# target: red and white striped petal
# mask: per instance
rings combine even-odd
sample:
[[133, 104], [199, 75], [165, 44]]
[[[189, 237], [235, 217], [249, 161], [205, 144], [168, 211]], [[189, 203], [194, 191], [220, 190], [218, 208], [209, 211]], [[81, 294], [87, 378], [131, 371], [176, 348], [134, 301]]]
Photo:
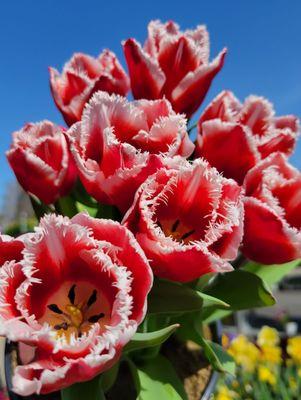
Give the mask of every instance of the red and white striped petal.
[[227, 50], [225, 49], [208, 65], [201, 65], [194, 71], [187, 74], [172, 91], [171, 100], [174, 110], [177, 112], [185, 113], [189, 118], [198, 109], [205, 97], [211, 85], [212, 81], [219, 71], [222, 69]]
[[140, 44], [133, 39], [129, 39], [123, 43], [124, 52], [129, 71], [132, 92], [135, 99], [145, 98], [146, 99], [155, 99], [160, 98], [161, 90], [166, 79], [164, 74], [157, 62], [152, 58], [142, 49]]
[[260, 160], [260, 156], [251, 133], [247, 127], [235, 123], [223, 122], [219, 119], [205, 121], [202, 125], [202, 143], [197, 150], [197, 155], [203, 157], [208, 160], [211, 165], [218, 169], [225, 177], [234, 179], [240, 184], [242, 184], [246, 173]]
[[205, 273], [230, 270], [231, 266], [226, 260], [235, 258], [242, 236], [243, 207], [241, 190], [235, 182], [224, 178], [204, 160], [198, 159], [193, 164], [183, 163], [175, 169], [161, 169], [147, 179], [145, 183], [138, 189], [133, 205], [124, 217], [123, 223], [134, 233], [150, 262], [155, 274], [160, 277], [177, 281], [186, 282], [197, 278]]
[[194, 146], [188, 136], [186, 129], [186, 120], [183, 116], [175, 114], [167, 100], [147, 101], [130, 102], [124, 98], [98, 91], [93, 97], [85, 109], [81, 122], [72, 126], [67, 133], [70, 140], [72, 152], [82, 181], [88, 192], [100, 202], [116, 205], [123, 212], [127, 211], [133, 200], [136, 190], [146, 178], [164, 165], [163, 157], [179, 155], [188, 156], [192, 153]]
[[265, 264], [276, 264], [288, 262], [301, 257], [301, 232], [289, 226], [285, 219], [278, 215], [267, 205], [261, 201], [253, 197], [249, 197], [244, 200], [245, 212], [243, 247], [243, 251], [246, 256], [255, 261]]

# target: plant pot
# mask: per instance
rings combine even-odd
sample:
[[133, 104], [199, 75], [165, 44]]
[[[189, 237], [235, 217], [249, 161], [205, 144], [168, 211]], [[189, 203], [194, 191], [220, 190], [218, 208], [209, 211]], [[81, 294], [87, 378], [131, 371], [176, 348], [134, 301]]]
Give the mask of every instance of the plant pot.
[[[31, 400], [62, 400], [59, 392], [51, 393], [47, 395], [32, 395], [27, 397], [23, 397], [14, 393], [12, 390], [12, 377], [14, 368], [18, 365], [19, 361], [18, 347], [16, 343], [6, 341], [5, 350], [5, 375], [7, 387], [8, 396], [10, 400], [20, 400], [24, 399]], [[203, 392], [199, 400], [209, 400], [214, 392], [218, 378], [218, 373], [214, 371], [210, 371], [210, 376]], [[210, 327], [211, 332], [212, 340], [218, 343], [221, 343], [221, 338], [222, 326], [220, 322], [218, 322]], [[114, 390], [110, 390], [108, 394], [109, 400], [113, 399], [124, 400], [118, 395], [114, 398]]]

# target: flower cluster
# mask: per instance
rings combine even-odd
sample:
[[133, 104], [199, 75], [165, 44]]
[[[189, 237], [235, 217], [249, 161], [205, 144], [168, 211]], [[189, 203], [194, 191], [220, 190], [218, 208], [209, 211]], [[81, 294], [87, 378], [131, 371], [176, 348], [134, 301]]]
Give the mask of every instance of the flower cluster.
[[214, 398], [215, 400], [227, 400], [252, 398], [252, 392], [256, 399], [266, 398], [276, 398], [284, 396], [288, 399], [297, 399], [298, 397], [301, 384], [301, 337], [299, 336], [288, 338], [286, 346], [282, 346], [279, 335], [276, 329], [264, 325], [258, 333], [256, 345], [245, 336], [241, 335], [233, 339], [228, 346], [227, 350], [234, 358], [237, 365], [237, 374], [235, 379], [229, 379], [226, 386], [222, 381]]
[[[223, 67], [226, 53], [225, 48], [213, 61], [209, 62], [209, 35], [204, 25], [182, 33], [175, 22], [152, 21], [149, 25], [148, 36], [143, 47], [132, 37], [123, 43], [129, 77], [112, 51], [104, 50], [97, 59], [79, 52], [64, 66], [62, 74], [50, 67], [50, 84], [53, 98], [67, 125], [63, 127], [48, 121], [28, 124], [15, 133], [7, 158], [19, 182], [31, 199], [40, 222], [34, 233], [28, 233], [16, 239], [1, 235], [0, 240], [0, 334], [31, 348], [30, 357], [15, 369], [13, 388], [19, 394], [45, 393], [64, 388], [76, 382], [87, 381], [112, 367], [120, 358], [124, 347], [132, 338], [147, 313], [147, 297], [155, 277], [155, 283], [170, 281], [170, 297], [176, 289], [190, 292], [195, 312], [196, 304], [203, 304], [201, 297], [189, 286], [204, 275], [215, 276], [234, 269], [232, 261], [243, 256], [264, 264], [283, 263], [301, 258], [301, 174], [289, 164], [287, 159], [294, 149], [299, 127], [297, 118], [292, 115], [276, 117], [272, 105], [262, 97], [250, 96], [243, 105], [229, 92], [223, 92], [209, 104], [199, 119], [196, 143], [190, 138], [190, 119], [202, 103], [214, 78]], [[230, 352], [252, 374], [257, 356], [277, 365], [280, 356], [276, 342], [273, 346], [260, 344], [261, 350], [241, 337], [232, 342]], [[134, 100], [125, 98], [130, 89]], [[221, 296], [217, 304], [227, 305]], [[290, 350], [294, 353], [296, 344], [291, 342]]]
[[19, 341], [31, 346], [32, 352], [29, 363], [17, 367], [13, 380], [14, 391], [23, 395], [41, 392], [45, 393], [68, 386], [79, 379], [88, 380], [114, 364], [119, 357], [123, 347], [129, 340], [144, 317], [146, 310], [146, 297], [152, 285], [152, 275], [147, 259], [131, 233], [118, 223], [110, 220], [94, 219], [85, 214], [78, 214], [70, 220], [66, 217], [51, 215], [44, 217], [35, 232], [23, 235], [22, 240], [23, 250], [20, 252], [20, 241], [12, 239], [1, 244], [11, 244], [10, 248], [6, 245], [6, 260], [1, 269], [0, 304], [1, 325], [0, 334], [14, 341]]

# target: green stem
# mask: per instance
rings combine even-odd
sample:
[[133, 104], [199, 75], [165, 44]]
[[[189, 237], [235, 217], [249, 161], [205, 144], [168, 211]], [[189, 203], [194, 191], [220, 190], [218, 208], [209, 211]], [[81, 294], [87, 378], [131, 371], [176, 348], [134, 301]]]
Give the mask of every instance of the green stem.
[[98, 218], [111, 219], [117, 221], [121, 221], [121, 215], [117, 207], [110, 205], [99, 204], [98, 213], [97, 211], [96, 217]]
[[75, 200], [89, 207], [97, 208], [97, 203], [86, 191], [79, 179], [78, 179], [72, 190], [71, 195]]
[[67, 197], [62, 197], [56, 201], [55, 206], [56, 212], [65, 216], [72, 217], [78, 213], [77, 207], [76, 207], [74, 199], [70, 196], [65, 196]]
[[39, 220], [46, 214], [53, 212], [54, 212], [54, 209], [50, 208], [53, 206], [49, 206], [43, 203], [37, 198], [34, 196], [29, 195], [31, 196], [29, 196], [31, 203], [32, 207], [34, 211], [36, 218]]
[[62, 400], [105, 400], [105, 396], [103, 390], [101, 386], [101, 380], [100, 376], [96, 376], [95, 378], [87, 382], [77, 383], [69, 387], [62, 390], [61, 393]]

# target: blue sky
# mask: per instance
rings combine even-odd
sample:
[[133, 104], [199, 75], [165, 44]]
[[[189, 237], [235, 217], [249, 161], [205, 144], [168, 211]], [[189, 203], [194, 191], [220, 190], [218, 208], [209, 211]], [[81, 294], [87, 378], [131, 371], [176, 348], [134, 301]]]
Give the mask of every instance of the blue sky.
[[[158, 18], [164, 21], [170, 19], [177, 21], [183, 29], [190, 28], [202, 23], [207, 25], [211, 39], [211, 54], [213, 58], [225, 45], [229, 50], [225, 67], [216, 79], [204, 103], [205, 105], [222, 89], [231, 89], [241, 99], [252, 93], [265, 96], [274, 103], [278, 115], [292, 113], [301, 116], [301, 35], [300, 30], [301, 2], [297, 0], [284, 1], [276, 0], [266, 0], [239, 1], [227, 0], [206, 1], [201, 0], [165, 1], [160, 0], [142, 1], [95, 1], [34, 0], [20, 1], [12, 0], [0, 4], [0, 47], [1, 51], [0, 68], [0, 200], [5, 186], [13, 177], [7, 164], [4, 154], [10, 143], [12, 131], [19, 129], [25, 122], [49, 119], [62, 124], [62, 120], [51, 99], [48, 81], [48, 66], [54, 66], [60, 69], [75, 51], [82, 51], [95, 56], [99, 54], [103, 48], [109, 48], [116, 52], [124, 65], [120, 41], [132, 36], [143, 42], [146, 35], [146, 27], [149, 20]], [[301, 167], [301, 144], [292, 159], [295, 165]]]

